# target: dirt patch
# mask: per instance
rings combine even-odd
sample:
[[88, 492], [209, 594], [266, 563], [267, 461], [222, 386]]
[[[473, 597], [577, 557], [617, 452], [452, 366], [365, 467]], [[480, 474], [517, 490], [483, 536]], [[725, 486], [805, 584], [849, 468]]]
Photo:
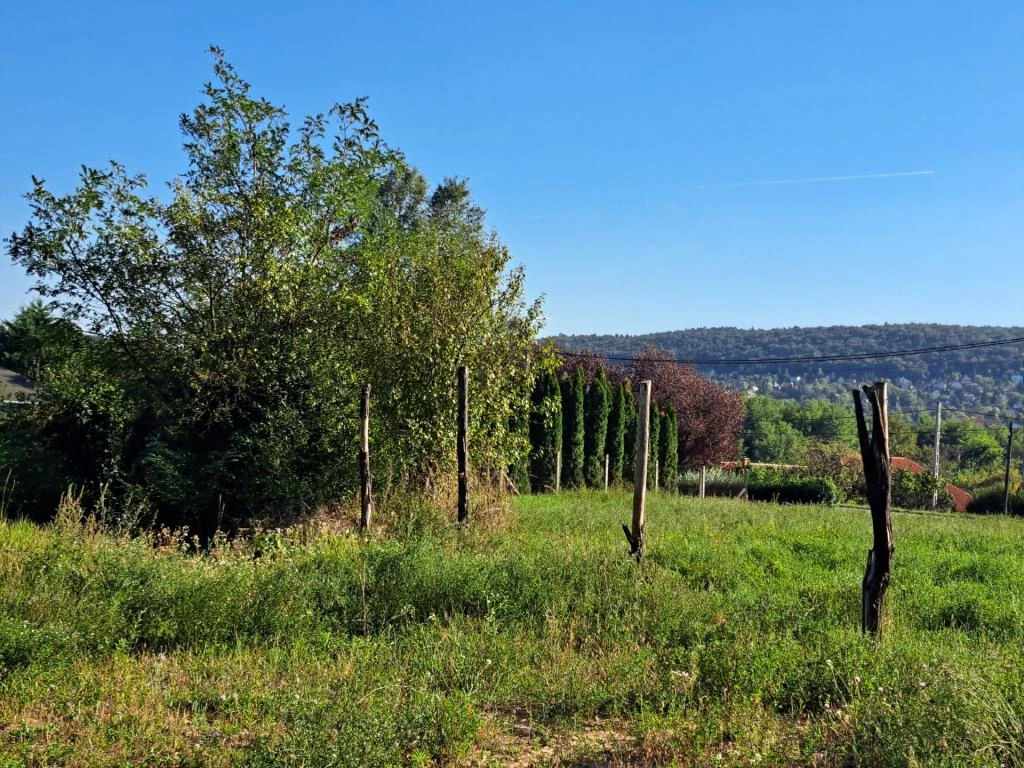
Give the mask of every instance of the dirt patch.
[[556, 767], [561, 768], [609, 768], [643, 764], [642, 756], [638, 754], [636, 739], [628, 732], [625, 720], [598, 718], [561, 725], [541, 724], [522, 713], [491, 712], [485, 715], [485, 721], [473, 748], [462, 764], [466, 768], [479, 768], [495, 766], [514, 768]]

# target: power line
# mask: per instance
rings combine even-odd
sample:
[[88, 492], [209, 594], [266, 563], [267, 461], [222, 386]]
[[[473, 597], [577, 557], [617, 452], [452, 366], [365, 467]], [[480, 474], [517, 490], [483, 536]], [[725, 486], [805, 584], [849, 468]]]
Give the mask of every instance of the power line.
[[[832, 355], [764, 358], [729, 359], [700, 359], [648, 358], [641, 361], [645, 363], [672, 363], [698, 365], [746, 365], [769, 364], [835, 362], [916, 356], [926, 354], [957, 351], [1015, 344], [1024, 342], [1024, 337], [1016, 337], [1007, 339], [901, 350]], [[596, 357], [609, 361], [626, 362], [635, 362], [637, 357], [605, 356], [595, 353], [579, 353], [556, 349], [555, 353], [562, 356], [586, 359]]]
[[996, 414], [979, 412], [948, 406], [943, 406], [948, 409], [960, 413], [972, 415], [1001, 420], [1008, 418], [1018, 418], [1015, 416], [1001, 416]]

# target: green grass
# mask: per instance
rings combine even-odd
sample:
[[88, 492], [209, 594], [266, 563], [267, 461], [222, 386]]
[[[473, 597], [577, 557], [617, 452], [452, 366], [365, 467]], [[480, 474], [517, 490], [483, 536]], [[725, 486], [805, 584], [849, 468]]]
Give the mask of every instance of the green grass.
[[0, 522], [0, 766], [43, 765], [605, 765], [1024, 765], [1024, 561], [1024, 521], [992, 517], [898, 515], [893, 522], [896, 547], [883, 642], [859, 635], [860, 585], [871, 531], [867, 512], [655, 495], [650, 498], [646, 558], [640, 567], [628, 559], [620, 524], [628, 520], [628, 495], [582, 493], [520, 498], [505, 525], [459, 531], [445, 526], [409, 525], [417, 533], [362, 543], [354, 535], [262, 535], [257, 548], [223, 546], [203, 558], [141, 540], [116, 539], [80, 528]]

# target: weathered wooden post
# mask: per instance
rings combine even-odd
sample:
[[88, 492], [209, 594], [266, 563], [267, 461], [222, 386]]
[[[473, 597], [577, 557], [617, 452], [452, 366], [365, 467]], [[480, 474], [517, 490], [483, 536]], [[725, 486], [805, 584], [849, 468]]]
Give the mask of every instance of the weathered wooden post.
[[706, 466], [702, 465], [700, 470], [699, 487], [699, 498], [703, 499], [706, 495]]
[[891, 523], [891, 484], [888, 430], [887, 391], [886, 382], [876, 382], [871, 388], [865, 384], [862, 388], [872, 408], [872, 429], [869, 437], [860, 391], [853, 390], [859, 442], [872, 521], [873, 545], [868, 554], [866, 569], [862, 584], [862, 632], [879, 635], [882, 622], [884, 596], [889, 583], [891, 558], [894, 550]]
[[[936, 416], [936, 428], [934, 440], [933, 459], [932, 476], [937, 482], [939, 477], [940, 461], [941, 434], [942, 414], [942, 404], [940, 400], [937, 405]], [[936, 483], [936, 488], [933, 494], [931, 505], [931, 510], [936, 510], [938, 506], [938, 487]]]
[[461, 524], [467, 521], [469, 512], [468, 453], [468, 370], [466, 366], [459, 366], [457, 370], [458, 398], [457, 454], [458, 472], [458, 502], [457, 521]]
[[1014, 423], [1012, 419], [1008, 423], [1008, 432], [1007, 449], [1005, 465], [1004, 490], [1004, 514], [1008, 515], [1010, 512], [1010, 474], [1012, 458]]
[[638, 409], [637, 432], [635, 446], [634, 489], [631, 531], [624, 523], [623, 529], [630, 546], [630, 555], [640, 561], [644, 542], [645, 504], [648, 468], [650, 407], [651, 397], [651, 380], [643, 380], [638, 395]]
[[604, 490], [607, 491], [609, 487], [609, 469], [610, 455], [606, 453], [605, 455], [604, 468]]
[[655, 459], [654, 476], [654, 481], [652, 491], [659, 491], [659, 481], [660, 461]]
[[363, 388], [360, 409], [360, 418], [361, 422], [359, 460], [360, 488], [360, 527], [363, 532], [367, 531], [370, 527], [372, 515], [372, 482], [369, 463], [369, 404], [371, 388], [368, 384]]
[[561, 448], [559, 448], [556, 454], [555, 487], [555, 491], [556, 493], [560, 491], [561, 461], [562, 453]]

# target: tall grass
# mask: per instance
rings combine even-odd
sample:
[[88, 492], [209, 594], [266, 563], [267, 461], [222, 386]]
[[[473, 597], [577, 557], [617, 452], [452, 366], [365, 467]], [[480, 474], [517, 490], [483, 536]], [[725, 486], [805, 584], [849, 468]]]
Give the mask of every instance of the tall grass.
[[[893, 527], [897, 546], [882, 643], [859, 636], [859, 589], [871, 527], [866, 512], [651, 495], [646, 558], [639, 567], [628, 559], [619, 524], [628, 518], [629, 496], [613, 492], [521, 497], [512, 526], [455, 527], [412, 511], [397, 535], [366, 540], [344, 533], [268, 532], [244, 547], [220, 541], [201, 557], [175, 542], [114, 537], [69, 518], [47, 529], [17, 522], [0, 522], [0, 722], [0, 765], [362, 765], [503, 764], [533, 749], [538, 728], [567, 758], [642, 764], [722, 765], [1012, 765], [1024, 762], [1024, 660], [1024, 590], [1024, 524], [1005, 518], [897, 516]], [[608, 730], [614, 724], [614, 749], [572, 736]]]

